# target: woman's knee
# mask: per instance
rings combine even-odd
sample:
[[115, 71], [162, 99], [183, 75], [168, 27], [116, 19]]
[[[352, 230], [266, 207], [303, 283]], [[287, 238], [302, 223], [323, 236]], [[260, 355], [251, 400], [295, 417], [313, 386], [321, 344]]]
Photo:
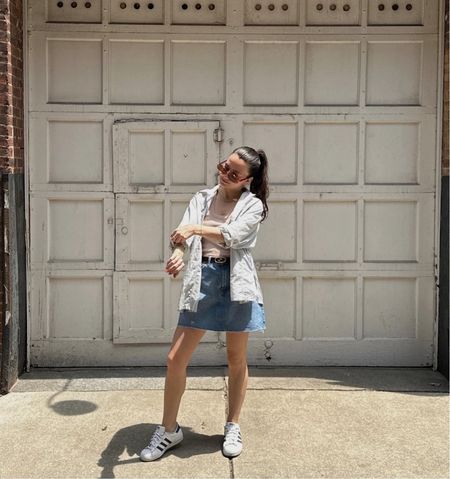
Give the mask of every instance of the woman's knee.
[[229, 352], [227, 355], [228, 365], [229, 368], [241, 368], [247, 366], [247, 358], [246, 354]]
[[188, 363], [188, 359], [182, 357], [182, 355], [178, 352], [170, 352], [167, 356], [166, 361], [166, 365], [168, 369], [174, 372], [182, 372], [186, 370]]
[[236, 344], [227, 346], [227, 355], [228, 365], [235, 368], [244, 367], [247, 363], [247, 349], [245, 343], [238, 343]]

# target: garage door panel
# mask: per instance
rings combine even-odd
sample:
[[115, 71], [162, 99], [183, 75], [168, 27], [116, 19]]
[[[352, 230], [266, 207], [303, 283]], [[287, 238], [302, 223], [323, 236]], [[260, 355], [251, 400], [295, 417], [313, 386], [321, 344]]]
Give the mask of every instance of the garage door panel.
[[301, 337], [305, 340], [328, 340], [332, 339], [339, 340], [356, 340], [357, 308], [358, 293], [356, 277], [325, 277], [311, 278], [305, 277], [302, 281], [301, 318], [302, 322]]
[[175, 185], [207, 184], [211, 170], [208, 171], [208, 167], [213, 165], [208, 165], [207, 140], [207, 131], [187, 131], [179, 130], [175, 127], [173, 127], [170, 134], [171, 158], [171, 170], [172, 174], [171, 183]]
[[[437, 15], [436, 0], [414, 0], [397, 2], [393, 5], [369, 0], [348, 0], [339, 8], [340, 4], [329, 0], [320, 2], [309, 0], [302, 2], [295, 0], [284, 0], [280, 8], [263, 8], [253, 1], [225, 0], [214, 1], [213, 8], [194, 9], [181, 7], [184, 2], [176, 0], [169, 2], [151, 2], [152, 8], [133, 8], [133, 3], [129, 4], [116, 0], [109, 0], [89, 2], [89, 9], [80, 2], [74, 9], [71, 2], [62, 2], [36, 0], [30, 3], [28, 14], [34, 27], [51, 28], [46, 22], [54, 24], [67, 22], [70, 27], [74, 23], [85, 24], [102, 22], [102, 9], [104, 13], [104, 28], [120, 28], [120, 24], [124, 24], [136, 31], [148, 31], [148, 25], [184, 25], [223, 26], [246, 25], [248, 29], [254, 26], [269, 26], [281, 28], [288, 25], [292, 28], [297, 27], [298, 32], [305, 32], [305, 27], [337, 27], [342, 30], [347, 26], [367, 26], [374, 31], [380, 30], [384, 27], [413, 27], [417, 30], [430, 30], [437, 27]], [[226, 16], [231, 9], [232, 15]]]
[[169, 319], [164, 316], [164, 295], [165, 291], [164, 280], [161, 275], [144, 273], [140, 274], [120, 273], [114, 273], [114, 307], [113, 342], [138, 342], [142, 339], [148, 343], [149, 333], [154, 341], [168, 340], [168, 330], [170, 326], [165, 322]]
[[[184, 194], [121, 194], [116, 195], [116, 270], [130, 271], [137, 270], [155, 270], [160, 271], [164, 270], [166, 262], [170, 256], [169, 241], [170, 233], [177, 227], [181, 220], [192, 196]], [[189, 258], [189, 249], [185, 254], [185, 263]]]
[[269, 206], [270, 210], [269, 215], [259, 229], [257, 243], [253, 251], [253, 256], [257, 262], [264, 261], [285, 262], [296, 263], [299, 261], [298, 256], [298, 214], [297, 200], [293, 199], [289, 200], [275, 199], [270, 200]]
[[103, 144], [102, 146], [103, 134], [103, 126], [102, 122], [97, 122], [49, 121], [48, 126], [49, 158], [49, 182], [81, 182], [88, 182], [99, 183], [103, 180], [102, 162]]
[[217, 121], [205, 121], [201, 120], [183, 121], [144, 121], [135, 121], [115, 122], [113, 129], [114, 192], [157, 192], [159, 193], [195, 191], [206, 187], [215, 181], [216, 165], [219, 161], [219, 145], [214, 139], [215, 131], [221, 124]]
[[190, 41], [173, 40], [171, 44], [171, 104], [176, 105], [226, 105], [226, 79], [225, 75], [226, 53], [226, 41]]
[[365, 340], [397, 339], [402, 340], [412, 339], [429, 341], [431, 347], [433, 340], [433, 312], [434, 308], [433, 279], [432, 275], [402, 276], [392, 274], [391, 276], [383, 275], [363, 278], [363, 322], [362, 335]]
[[415, 263], [423, 267], [431, 266], [433, 262], [433, 242], [434, 230], [433, 226], [434, 210], [433, 196], [428, 194], [420, 197], [410, 195], [399, 198], [367, 199], [364, 203], [364, 261], [368, 263], [373, 262], [403, 262]]
[[302, 239], [303, 249], [302, 254], [304, 263], [318, 262], [341, 261], [357, 261], [357, 201], [337, 201], [333, 202], [323, 201], [303, 201], [303, 208]]
[[[346, 121], [342, 120], [342, 116], [332, 115], [310, 115], [305, 121], [300, 115], [295, 122], [279, 117], [275, 123], [270, 115], [260, 115], [253, 121], [250, 116], [242, 118], [242, 137], [237, 140], [242, 144], [256, 144], [266, 151], [270, 162], [269, 169], [271, 192], [287, 192], [322, 191], [324, 185], [333, 185], [333, 192], [349, 192], [356, 189], [366, 191], [398, 191], [399, 185], [405, 185], [404, 191], [418, 189], [429, 191], [434, 188], [435, 178], [434, 156], [436, 145], [434, 134], [436, 121], [433, 115], [416, 116], [412, 115], [373, 115], [369, 120], [360, 115], [346, 115]], [[241, 122], [239, 118], [224, 121], [225, 134], [233, 137], [231, 121]]]
[[35, 193], [30, 197], [31, 211], [31, 264], [33, 268], [62, 269], [105, 269], [112, 268], [114, 263], [114, 253], [113, 249], [114, 241], [114, 202], [113, 197], [107, 194], [95, 193]]
[[335, 8], [331, 7], [329, 2], [318, 2], [315, 0], [306, 0], [306, 14], [305, 21], [306, 25], [324, 25], [333, 26], [360, 25], [361, 23], [361, 0], [355, 0], [345, 1], [345, 8], [336, 8], [335, 2], [330, 2]]
[[323, 269], [342, 270], [381, 270], [385, 268], [403, 270], [418, 270], [431, 267], [433, 260], [433, 237], [434, 205], [433, 194], [399, 194], [367, 193], [363, 194], [317, 193], [290, 194], [272, 193], [269, 198], [269, 216], [261, 225], [256, 246], [253, 253], [257, 267], [261, 269], [292, 270]]
[[[133, 4], [126, 5], [128, 3], [117, 0], [106, 0], [103, 2], [105, 8], [109, 13], [109, 22], [112, 24], [142, 24], [146, 25], [151, 24], [155, 25], [164, 23], [165, 5], [168, 2], [151, 2], [153, 8], [132, 8]], [[125, 9], [123, 6], [125, 3]]]
[[85, 339], [96, 341], [112, 339], [112, 272], [83, 270], [77, 271], [70, 270], [62, 271], [34, 270], [31, 273], [32, 291], [31, 289], [32, 335], [33, 340], [45, 339], [62, 340], [67, 341]]
[[360, 42], [342, 41], [332, 41], [334, 42], [314, 41], [307, 41], [305, 45], [304, 88], [304, 105], [359, 105], [360, 52], [361, 48]]
[[[101, 23], [102, 19], [102, 6], [101, 1], [85, 2], [85, 3], [90, 5], [83, 9], [81, 5], [77, 8], [77, 4], [72, 2], [56, 2], [52, 0], [35, 2], [41, 5], [36, 5], [37, 9], [36, 16], [40, 15], [47, 17], [44, 19], [48, 22], [56, 23], [65, 22], [88, 23]], [[35, 6], [33, 5], [33, 11]]]
[[83, 115], [71, 113], [66, 114], [42, 113], [33, 113], [30, 118], [29, 129], [30, 147], [33, 152], [33, 160], [30, 164], [30, 189], [48, 191], [112, 191], [112, 167], [110, 143], [111, 133], [111, 118], [103, 114], [97, 114]]
[[[274, 114], [322, 112], [325, 106], [330, 113], [341, 113], [343, 108], [356, 112], [361, 108], [382, 112], [393, 106], [397, 108], [417, 106], [433, 112], [436, 107], [437, 57], [437, 37], [433, 34], [396, 34], [395, 39], [386, 34], [370, 35], [364, 38], [349, 33], [338, 36], [306, 34], [302, 38], [294, 34], [270, 35], [248, 38], [242, 34], [233, 36], [224, 34], [198, 35], [179, 33], [176, 38], [166, 33], [124, 34], [90, 32], [80, 35], [70, 32], [45, 32], [33, 32], [30, 36], [30, 47], [33, 53], [30, 64], [31, 88], [30, 92], [31, 110], [86, 111], [81, 105], [90, 105], [91, 111], [130, 112], [129, 105], [133, 105], [133, 112], [148, 113], [148, 105], [152, 105], [152, 113], [178, 113], [181, 106], [199, 113], [270, 111]], [[240, 64], [238, 69], [230, 66]]]
[[244, 120], [242, 123], [243, 137], [243, 144], [248, 145], [256, 145], [265, 151], [267, 157], [271, 159], [270, 183], [282, 185], [294, 185], [298, 184], [298, 153], [299, 149], [298, 144], [298, 122], [288, 122], [274, 121], [269, 118], [265, 121], [248, 121]]
[[[103, 205], [101, 201], [95, 200], [85, 200], [81, 203], [79, 200], [61, 199], [53, 199], [49, 206], [49, 261], [72, 261], [76, 258], [86, 261], [101, 261], [103, 258], [103, 245], [101, 241], [90, 241], [94, 238], [102, 238], [103, 223], [102, 219], [103, 213]], [[90, 218], [87, 225], [83, 226], [86, 217]], [[92, 236], [87, 236], [87, 231], [92, 232]], [[79, 248], [75, 248], [78, 244]]]
[[[269, 216], [261, 225], [253, 255], [264, 296], [267, 329], [248, 343], [252, 364], [301, 365], [429, 366], [433, 362], [435, 303], [435, 222], [438, 97], [439, 10], [443, 4], [434, 0], [398, 1], [395, 5], [370, 0], [262, 2], [231, 0], [200, 4], [178, 1], [148, 3], [113, 0], [74, 3], [32, 1], [28, 3], [29, 125], [31, 337], [33, 365], [163, 365], [177, 324], [183, 272], [174, 280], [163, 270], [170, 255], [169, 234], [179, 223], [194, 193], [217, 183], [216, 164], [242, 144], [264, 149], [269, 159]], [[223, 364], [226, 333], [206, 332], [197, 364]]]
[[[182, 276], [176, 279], [169, 278], [166, 272], [114, 272], [114, 311], [113, 328], [114, 334], [113, 343], [149, 343], [170, 342], [177, 324], [179, 312], [178, 305]], [[217, 341], [217, 334], [209, 330], [202, 339], [203, 342]]]
[[114, 39], [109, 41], [108, 69], [109, 73], [109, 101], [113, 104], [164, 104], [164, 40], [143, 41]]
[[120, 270], [127, 269], [160, 269], [166, 252], [164, 220], [165, 211], [164, 199], [146, 195], [117, 195], [116, 200], [116, 269]]
[[129, 135], [129, 150], [128, 154], [129, 162], [129, 185], [136, 186], [148, 184], [164, 184], [165, 173], [164, 154], [164, 130], [144, 132], [146, 131], [132, 131]]
[[409, 184], [419, 184], [419, 162], [420, 122], [379, 123], [375, 121], [366, 122], [365, 139], [365, 184], [382, 184], [386, 183]]
[[264, 335], [270, 338], [295, 338], [297, 314], [297, 281], [295, 273], [289, 276], [265, 272], [259, 275], [260, 284], [264, 298], [264, 307], [266, 319], [266, 328]]
[[363, 333], [363, 338], [416, 338], [416, 321], [417, 317], [416, 306], [416, 278], [366, 278], [364, 281], [364, 310]]
[[[204, 7], [203, 9], [195, 8], [187, 8], [183, 5], [190, 5], [178, 0], [171, 0], [171, 23], [181, 25], [226, 25], [226, 11], [227, 3], [230, 4], [229, 0], [215, 0], [213, 4], [208, 5], [209, 8]], [[200, 4], [195, 4], [198, 5], [203, 6]]]
[[297, 0], [288, 0], [283, 2], [283, 7], [280, 9], [270, 8], [262, 8], [261, 4], [256, 3], [250, 0], [244, 0], [244, 25], [274, 25], [282, 26], [289, 25], [291, 26], [299, 24], [299, 5]]
[[298, 79], [299, 55], [299, 41], [281, 41], [277, 40], [272, 42], [266, 41], [244, 41], [244, 61], [243, 68], [244, 84], [243, 101], [244, 105], [296, 105], [298, 101], [299, 84]]
[[429, 3], [425, 0], [415, 0], [406, 2], [404, 5], [397, 3], [397, 8], [388, 8], [388, 5], [381, 4], [381, 8], [379, 2], [368, 2], [368, 25], [376, 25], [380, 26], [385, 25], [424, 25], [426, 17], [431, 15], [435, 18], [434, 14], [437, 9], [429, 8]]
[[377, 342], [381, 351], [391, 351], [392, 339], [428, 341], [431, 347], [433, 335], [433, 307], [432, 276], [405, 272], [390, 273], [382, 272], [342, 272], [332, 275], [328, 272], [311, 271], [299, 274], [294, 272], [272, 272], [264, 271], [259, 274], [265, 301], [266, 317], [274, 318], [266, 324], [269, 337], [280, 337], [291, 338], [305, 341], [302, 347], [307, 347], [308, 342], [319, 345], [321, 341], [346, 341], [357, 342], [357, 340]]
[[129, 203], [129, 229], [133, 232], [133, 236], [130, 240], [130, 262], [140, 262], [145, 260], [158, 261], [162, 261], [163, 240], [163, 229], [164, 205], [162, 201], [146, 203], [139, 201]]
[[104, 293], [104, 278], [100, 277], [94, 278], [86, 278], [61, 277], [57, 278], [49, 278], [48, 284], [49, 312], [49, 338], [101, 338], [103, 338], [103, 314], [105, 298]]
[[367, 105], [387, 104], [392, 105], [420, 105], [421, 70], [423, 51], [423, 43], [419, 41], [409, 42], [383, 42], [369, 41], [367, 59]]
[[129, 278], [128, 283], [128, 299], [129, 303], [132, 307], [128, 309], [127, 321], [129, 334], [133, 329], [136, 333], [143, 329], [162, 329], [163, 325], [162, 321], [163, 317], [164, 300], [163, 291], [163, 280], [154, 278], [150, 279]]
[[106, 79], [104, 63], [103, 40], [102, 34], [94, 33], [79, 35], [79, 33], [63, 31], [59, 32], [32, 31], [28, 37], [30, 53], [29, 71], [30, 77], [30, 111], [52, 111], [71, 112], [75, 111], [86, 112], [86, 105], [90, 105], [91, 111], [101, 111], [101, 106], [106, 99], [103, 84]]
[[102, 103], [102, 41], [98, 39], [79, 39], [53, 38], [48, 40], [46, 45], [48, 62], [46, 66], [47, 71], [48, 91], [47, 102], [52, 103]]
[[332, 122], [328, 121], [314, 122], [305, 121], [304, 125], [303, 144], [303, 184], [358, 184], [359, 145], [359, 122]]
[[417, 202], [413, 201], [402, 201], [398, 202], [390, 201], [365, 201], [365, 232], [364, 257], [365, 261], [417, 261]]

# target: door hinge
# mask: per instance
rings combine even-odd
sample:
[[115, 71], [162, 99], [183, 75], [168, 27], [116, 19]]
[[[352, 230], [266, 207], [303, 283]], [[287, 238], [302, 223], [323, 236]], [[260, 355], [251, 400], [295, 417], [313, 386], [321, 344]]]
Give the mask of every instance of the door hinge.
[[214, 141], [218, 142], [222, 142], [223, 140], [223, 129], [219, 127], [219, 128], [214, 129], [213, 133], [213, 137]]

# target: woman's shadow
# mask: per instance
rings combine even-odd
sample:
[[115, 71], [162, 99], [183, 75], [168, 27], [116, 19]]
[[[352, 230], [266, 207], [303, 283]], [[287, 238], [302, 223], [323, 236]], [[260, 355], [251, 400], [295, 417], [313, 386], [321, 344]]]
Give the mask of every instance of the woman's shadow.
[[[105, 478], [114, 478], [114, 467], [137, 462], [142, 462], [139, 457], [142, 450], [148, 443], [153, 432], [156, 428], [155, 424], [142, 423], [119, 429], [112, 437], [106, 448], [102, 451], [101, 456], [97, 464], [103, 468], [100, 477]], [[207, 454], [214, 453], [222, 449], [223, 435], [219, 434], [212, 436], [200, 433], [194, 432], [189, 428], [183, 427], [183, 432], [184, 438], [179, 444], [168, 450], [159, 458], [154, 462], [162, 460], [169, 455], [173, 454], [180, 458], [186, 458], [200, 454]], [[128, 453], [130, 459], [119, 459], [124, 452]]]

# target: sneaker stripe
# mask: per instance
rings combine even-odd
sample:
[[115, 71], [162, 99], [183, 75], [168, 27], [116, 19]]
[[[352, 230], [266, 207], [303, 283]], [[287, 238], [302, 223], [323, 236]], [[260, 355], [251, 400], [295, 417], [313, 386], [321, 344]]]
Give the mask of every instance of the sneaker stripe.
[[157, 446], [157, 449], [161, 450], [159, 451], [164, 451], [165, 450], [165, 446], [161, 448], [160, 446], [161, 445]]
[[164, 444], [166, 447], [167, 445], [172, 443], [172, 441], [167, 438], [165, 438], [164, 441], [167, 441], [166, 444]]
[[180, 426], [178, 425], [177, 424], [177, 428], [175, 432], [178, 432], [180, 430]]

